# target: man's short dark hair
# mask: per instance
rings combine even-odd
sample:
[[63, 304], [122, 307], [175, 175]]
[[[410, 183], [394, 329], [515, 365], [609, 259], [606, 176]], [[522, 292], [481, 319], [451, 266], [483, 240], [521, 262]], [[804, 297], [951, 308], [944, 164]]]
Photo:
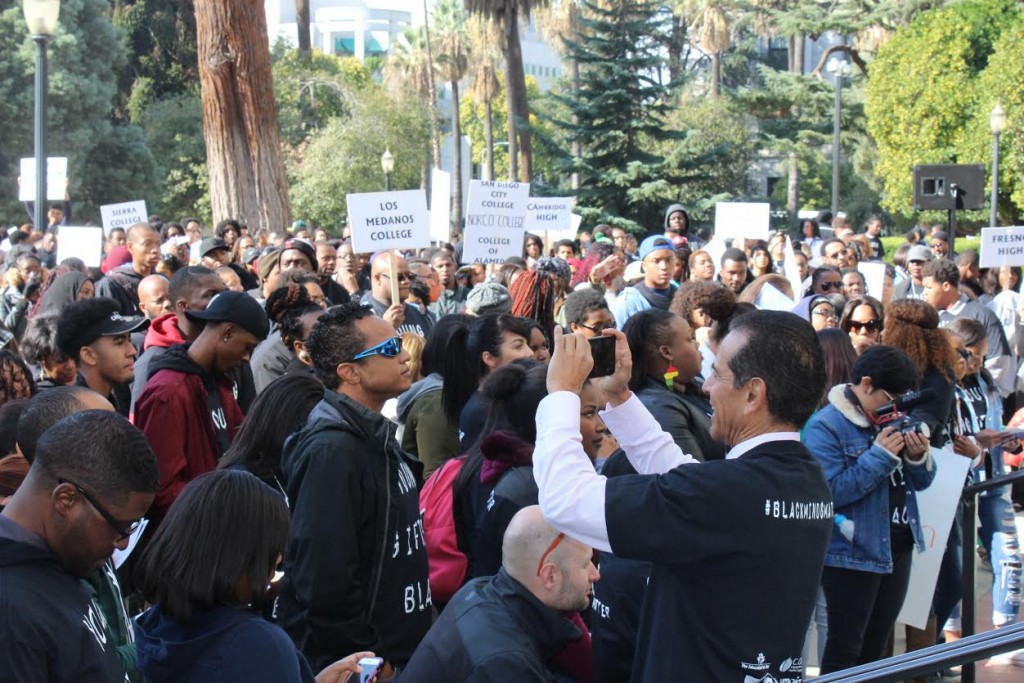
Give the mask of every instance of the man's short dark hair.
[[60, 478], [75, 482], [103, 502], [110, 502], [116, 505], [124, 504], [131, 493], [156, 493], [160, 485], [160, 475], [156, 458], [142, 433], [125, 418], [115, 412], [102, 410], [86, 410], [63, 418], [44, 433], [37, 443], [32, 469], [41, 471], [54, 480]]
[[34, 461], [38, 441], [47, 430], [65, 417], [82, 411], [85, 407], [79, 397], [83, 394], [92, 391], [86, 387], [74, 386], [63, 386], [52, 388], [33, 397], [19, 418], [16, 438], [18, 446], [23, 456], [30, 464]]
[[569, 239], [558, 240], [555, 245], [555, 250], [557, 254], [557, 248], [563, 247], [567, 247], [571, 249], [574, 254], [576, 254], [578, 250], [575, 243]]
[[184, 266], [175, 272], [169, 280], [167, 295], [168, 299], [172, 304], [182, 298], [188, 298], [192, 292], [203, 284], [203, 278], [215, 275], [214, 271], [203, 266]]
[[745, 252], [740, 249], [734, 248], [729, 248], [724, 251], [721, 260], [722, 267], [726, 261], [740, 262], [746, 264], [748, 260]]
[[967, 249], [959, 253], [955, 258], [955, 262], [958, 266], [967, 265], [975, 267], [979, 266], [979, 255], [977, 251], [971, 249]]
[[959, 270], [956, 264], [948, 259], [941, 258], [926, 262], [922, 270], [922, 279], [926, 277], [932, 277], [936, 283], [949, 283], [954, 287], [958, 287], [960, 283], [960, 275]]
[[856, 268], [852, 268], [848, 267], [840, 269], [840, 274], [844, 277], [848, 274], [857, 274], [860, 278], [862, 282], [866, 282], [864, 275]]
[[373, 311], [354, 302], [349, 302], [331, 308], [317, 320], [305, 345], [312, 359], [316, 376], [330, 389], [337, 389], [340, 380], [337, 375], [337, 366], [342, 363], [351, 361], [353, 357], [365, 348], [366, 340], [356, 327], [357, 321], [374, 315]]
[[286, 550], [289, 534], [289, 515], [287, 506], [279, 494], [250, 472], [237, 469], [221, 469], [201, 475], [187, 485], [173, 505], [142, 556], [138, 574], [142, 593], [148, 601], [159, 606], [163, 613], [180, 623], [188, 623], [191, 618], [216, 606], [236, 604], [239, 583], [244, 581], [249, 588], [253, 607], [257, 612], [266, 606], [268, 574], [280, 554]]
[[120, 312], [121, 306], [116, 300], [103, 297], [92, 297], [70, 303], [63, 308], [58, 321], [57, 345], [61, 352], [70, 358], [79, 361], [81, 347], [92, 343], [95, 339], [83, 342], [84, 334], [91, 328], [95, 327], [98, 322]]
[[904, 393], [917, 388], [920, 381], [920, 373], [916, 364], [902, 351], [896, 347], [881, 345], [874, 345], [865, 350], [858, 358], [853, 366], [851, 379], [854, 384], [859, 384], [864, 377], [870, 377], [872, 386], [895, 395]]
[[824, 241], [821, 246], [821, 253], [823, 257], [825, 254], [825, 250], [828, 246], [832, 244], [837, 243], [842, 246], [843, 250], [847, 249], [846, 243], [842, 240], [838, 238], [831, 238]]
[[566, 298], [564, 305], [566, 324], [570, 325], [574, 323], [578, 325], [583, 323], [591, 312], [602, 310], [610, 310], [607, 301], [602, 293], [596, 289], [589, 288], [571, 292]]
[[744, 334], [747, 342], [730, 359], [728, 365], [734, 376], [733, 387], [738, 388], [751, 379], [760, 377], [766, 385], [768, 411], [777, 421], [801, 427], [817, 408], [826, 388], [826, 370], [820, 342], [814, 329], [806, 321], [793, 313], [772, 311], [752, 311], [736, 318], [732, 324], [730, 334]]

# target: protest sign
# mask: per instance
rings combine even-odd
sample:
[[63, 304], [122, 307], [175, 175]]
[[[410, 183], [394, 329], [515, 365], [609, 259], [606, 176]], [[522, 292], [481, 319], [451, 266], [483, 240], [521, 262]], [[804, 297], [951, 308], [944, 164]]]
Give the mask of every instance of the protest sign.
[[804, 287], [800, 275], [800, 270], [795, 257], [795, 251], [790, 237], [787, 234], [784, 249], [783, 262], [784, 274], [789, 281], [794, 293], [794, 297], [798, 301], [803, 298]]
[[353, 250], [357, 253], [373, 253], [384, 250], [397, 249], [413, 249], [430, 246], [430, 229], [427, 216], [425, 193], [421, 190], [399, 191], [350, 194], [346, 197], [349, 221], [352, 231]]
[[[723, 239], [737, 238], [746, 239], [768, 239], [770, 230], [770, 204], [766, 203], [732, 202], [717, 202], [715, 208], [715, 237]], [[742, 249], [744, 245], [739, 243], [736, 247]]]
[[[67, 191], [67, 179], [68, 159], [64, 157], [48, 157], [47, 161], [46, 200], [51, 201], [60, 201], [65, 199]], [[34, 158], [22, 158], [20, 162], [19, 193], [19, 201], [26, 202], [36, 200], [36, 164]]]
[[550, 197], [538, 198], [534, 197], [529, 199], [527, 203], [527, 219], [526, 226], [528, 230], [535, 233], [541, 231], [545, 233], [547, 246], [551, 247], [553, 243], [562, 239], [572, 239], [576, 236], [572, 224], [572, 215], [571, 210], [575, 202], [573, 197]]
[[503, 263], [509, 256], [522, 256], [526, 229], [525, 225], [530, 186], [526, 183], [471, 180], [469, 186], [463, 263]]
[[[954, 454], [951, 449], [931, 449], [936, 474], [934, 479], [927, 489], [916, 492], [919, 516], [926, 546], [925, 552], [919, 553], [915, 550], [907, 594], [897, 620], [920, 629], [925, 628], [931, 608], [937, 580], [948, 538], [970, 464], [970, 459]], [[897, 476], [900, 471], [896, 469], [892, 476]]]
[[108, 235], [113, 228], [121, 228], [126, 230], [136, 223], [148, 223], [148, 215], [145, 201], [135, 201], [116, 204], [104, 205], [100, 207], [104, 233]]
[[866, 293], [871, 296], [881, 301], [883, 296], [886, 270], [886, 265], [882, 262], [859, 262], [857, 269], [864, 277]]
[[61, 262], [70, 257], [75, 257], [81, 259], [87, 267], [99, 267], [102, 259], [103, 229], [98, 227], [85, 227], [61, 226], [57, 242], [57, 263]]
[[432, 241], [445, 242], [451, 242], [450, 227], [451, 189], [451, 176], [448, 172], [434, 168], [431, 172], [430, 229], [430, 237]]
[[985, 268], [1005, 266], [1019, 266], [1024, 265], [1024, 226], [1014, 226], [1010, 227], [1001, 227], [983, 228], [981, 232], [980, 267]]
[[784, 293], [773, 285], [769, 283], [765, 283], [759, 293], [755, 305], [759, 310], [766, 310], [787, 312], [791, 312], [795, 306], [795, 302]]

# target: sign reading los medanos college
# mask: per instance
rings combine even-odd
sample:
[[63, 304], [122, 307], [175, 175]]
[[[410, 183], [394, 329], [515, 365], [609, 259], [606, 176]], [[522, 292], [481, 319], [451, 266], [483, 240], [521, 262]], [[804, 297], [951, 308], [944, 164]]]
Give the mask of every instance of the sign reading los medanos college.
[[503, 263], [509, 256], [522, 256], [526, 226], [527, 204], [529, 200], [529, 183], [470, 180], [467, 207], [463, 262], [468, 263]]
[[351, 194], [346, 197], [348, 216], [352, 231], [353, 248], [358, 253], [374, 253], [382, 250], [422, 248], [430, 246], [430, 233], [425, 194], [422, 190]]
[[1024, 265], [1024, 226], [1013, 226], [1009, 227], [999, 227], [983, 228], [981, 234], [980, 267], [984, 268], [1006, 266], [1017, 266]]

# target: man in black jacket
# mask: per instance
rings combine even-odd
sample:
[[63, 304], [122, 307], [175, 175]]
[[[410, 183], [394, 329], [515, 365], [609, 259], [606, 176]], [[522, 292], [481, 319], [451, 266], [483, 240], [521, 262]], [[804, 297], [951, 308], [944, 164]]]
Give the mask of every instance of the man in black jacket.
[[108, 272], [95, 286], [95, 296], [111, 298], [118, 302], [123, 315], [129, 316], [137, 314], [139, 305], [138, 287], [142, 279], [153, 273], [161, 258], [159, 233], [147, 223], [139, 223], [130, 227], [127, 233], [127, 245], [132, 258], [131, 267], [117, 268]]
[[286, 441], [281, 463], [292, 514], [291, 540], [285, 558], [278, 613], [279, 621], [314, 668], [320, 668], [353, 652], [371, 650], [386, 660], [382, 678], [404, 665], [432, 623], [432, 608], [427, 560], [418, 496], [422, 465], [400, 449], [393, 424], [380, 413], [385, 402], [407, 390], [411, 383], [408, 359], [393, 326], [354, 302], [333, 307], [317, 321], [306, 343], [316, 374], [326, 385], [325, 397], [313, 410], [305, 427]]
[[591, 548], [560, 533], [546, 523], [537, 505], [521, 509], [513, 518], [503, 538], [501, 570], [494, 576], [474, 579], [456, 593], [417, 650], [403, 674], [408, 680], [426, 683], [472, 680], [487, 681], [555, 681], [559, 674], [576, 679], [569, 667], [580, 662], [564, 649], [584, 637], [580, 628], [562, 614], [587, 609], [592, 595], [592, 586], [600, 577], [593, 563]]
[[116, 548], [125, 549], [129, 537], [152, 502], [159, 483], [158, 465], [142, 434], [124, 418], [110, 411], [89, 410], [64, 418], [47, 431], [38, 442], [34, 460], [26, 478], [0, 517], [0, 646], [0, 681], [98, 682], [127, 680], [113, 643], [109, 642], [96, 594], [82, 579], [104, 566]]

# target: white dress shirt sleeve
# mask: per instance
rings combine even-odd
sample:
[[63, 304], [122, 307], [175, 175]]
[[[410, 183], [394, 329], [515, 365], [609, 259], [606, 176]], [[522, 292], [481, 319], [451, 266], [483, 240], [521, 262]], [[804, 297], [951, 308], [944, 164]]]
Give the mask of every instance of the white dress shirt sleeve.
[[689, 454], [684, 454], [668, 433], [666, 433], [634, 393], [626, 402], [616, 407], [603, 410], [600, 414], [610, 432], [615, 436], [633, 467], [641, 474], [663, 474], [682, 464], [695, 464], [701, 462]]
[[599, 550], [610, 551], [605, 510], [605, 478], [595, 472], [593, 465], [583, 449], [580, 428], [580, 397], [571, 392], [562, 391], [550, 394], [541, 401], [537, 411], [537, 433], [533, 461], [533, 472], [539, 491], [539, 503], [543, 516], [556, 529], [581, 542]]

